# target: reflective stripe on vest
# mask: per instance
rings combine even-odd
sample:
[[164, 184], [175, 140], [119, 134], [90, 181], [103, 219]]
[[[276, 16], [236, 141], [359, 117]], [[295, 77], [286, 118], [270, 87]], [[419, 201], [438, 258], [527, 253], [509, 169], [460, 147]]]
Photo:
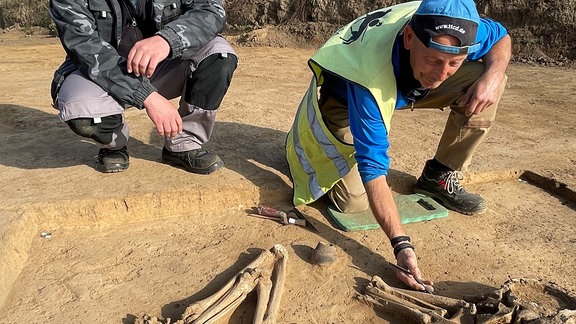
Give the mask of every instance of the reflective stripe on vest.
[[311, 203], [321, 197], [333, 187], [335, 183], [345, 176], [356, 163], [353, 146], [341, 142], [329, 131], [322, 118], [317, 97], [318, 85], [323, 84], [323, 72], [326, 71], [368, 89], [378, 104], [386, 129], [390, 130], [390, 119], [394, 110], [396, 98], [396, 83], [391, 59], [394, 40], [419, 5], [419, 0], [378, 10], [362, 16], [336, 32], [316, 54], [310, 59], [309, 64], [314, 74], [308, 90], [300, 104], [292, 127], [286, 140], [286, 156], [294, 185], [293, 201], [295, 205]]
[[320, 111], [318, 105], [316, 79], [312, 78], [309, 88], [301, 102], [292, 128], [287, 137], [287, 156], [294, 185], [294, 204], [298, 205], [312, 202], [325, 194], [337, 181], [348, 173], [355, 162], [353, 158], [354, 151], [353, 146], [341, 143], [330, 133], [320, 117]]

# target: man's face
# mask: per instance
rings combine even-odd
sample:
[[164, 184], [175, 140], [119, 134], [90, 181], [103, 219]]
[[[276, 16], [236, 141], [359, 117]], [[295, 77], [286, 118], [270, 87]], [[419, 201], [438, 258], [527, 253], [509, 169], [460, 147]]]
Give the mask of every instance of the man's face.
[[[404, 33], [404, 47], [410, 51], [410, 62], [415, 79], [419, 81], [424, 88], [435, 89], [450, 76], [455, 73], [466, 59], [467, 54], [451, 54], [428, 48], [417, 38], [409, 24]], [[460, 46], [458, 39], [449, 35], [442, 35], [432, 38], [436, 42], [445, 45]]]

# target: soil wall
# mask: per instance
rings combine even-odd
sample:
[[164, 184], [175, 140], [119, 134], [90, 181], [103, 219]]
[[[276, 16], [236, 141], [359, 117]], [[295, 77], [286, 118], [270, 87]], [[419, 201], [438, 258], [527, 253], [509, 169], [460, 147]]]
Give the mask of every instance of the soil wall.
[[[508, 30], [514, 41], [513, 45], [514, 61], [535, 62], [547, 65], [563, 65], [570, 60], [576, 60], [576, 0], [555, 0], [539, 1], [517, 0], [476, 0], [477, 6], [481, 15], [501, 22]], [[273, 26], [301, 40], [303, 44], [318, 45], [340, 26], [365, 13], [389, 5], [407, 1], [363, 0], [354, 1], [334, 0], [227, 0], [228, 21], [232, 31], [247, 32], [255, 29]]]

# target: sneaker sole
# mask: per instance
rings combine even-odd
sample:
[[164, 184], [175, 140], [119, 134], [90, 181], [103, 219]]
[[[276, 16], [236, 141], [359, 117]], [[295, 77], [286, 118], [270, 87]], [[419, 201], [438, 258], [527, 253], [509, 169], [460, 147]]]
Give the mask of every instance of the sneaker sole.
[[169, 165], [182, 168], [183, 169], [189, 172], [197, 174], [207, 175], [212, 173], [222, 168], [224, 165], [223, 161], [217, 162], [213, 164], [207, 168], [203, 169], [191, 168], [189, 165], [183, 164], [178, 160], [167, 159], [166, 157], [162, 157], [162, 162]]
[[125, 171], [129, 166], [129, 164], [112, 164], [110, 165], [96, 164], [96, 170], [103, 173], [116, 173]]
[[476, 210], [464, 210], [454, 205], [447, 201], [441, 196], [439, 196], [432, 192], [422, 189], [416, 188], [413, 190], [417, 193], [425, 195], [437, 201], [444, 206], [449, 209], [465, 215], [470, 215], [468, 216], [483, 214], [488, 210], [487, 206], [481, 206]]

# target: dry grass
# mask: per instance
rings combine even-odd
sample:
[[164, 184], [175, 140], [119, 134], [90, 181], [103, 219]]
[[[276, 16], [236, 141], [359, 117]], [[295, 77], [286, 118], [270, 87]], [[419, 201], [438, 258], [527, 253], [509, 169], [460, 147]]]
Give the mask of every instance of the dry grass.
[[48, 10], [48, 0], [0, 0], [0, 28], [5, 29], [10, 27], [17, 26], [25, 28], [29, 28], [35, 26], [49, 28], [52, 23]]

